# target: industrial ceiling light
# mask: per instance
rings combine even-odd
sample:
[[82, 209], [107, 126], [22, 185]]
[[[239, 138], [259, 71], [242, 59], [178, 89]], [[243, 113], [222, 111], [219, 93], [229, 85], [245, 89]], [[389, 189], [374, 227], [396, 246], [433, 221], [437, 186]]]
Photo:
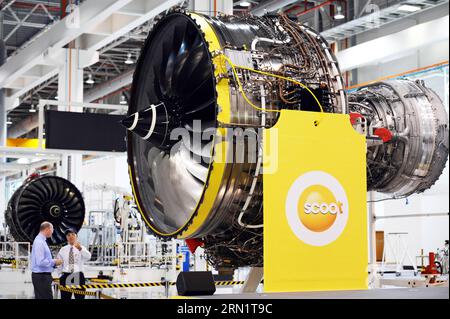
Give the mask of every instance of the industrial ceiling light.
[[410, 4], [404, 4], [400, 6], [399, 6], [398, 10], [403, 12], [407, 12], [410, 13], [415, 12], [421, 10], [421, 7], [419, 6], [414, 5]]
[[247, 7], [251, 6], [251, 3], [247, 1], [241, 1], [239, 5], [242, 7]]
[[123, 62], [126, 64], [131, 65], [129, 64], [134, 64], [134, 60], [131, 59], [132, 55], [133, 54], [129, 53], [127, 55], [127, 59]]
[[127, 105], [128, 103], [126, 100], [125, 96], [123, 95], [121, 95], [121, 98], [119, 104], [123, 105]]
[[31, 105], [30, 109], [29, 110], [30, 113], [35, 113], [36, 112], [36, 108], [35, 105]]
[[336, 12], [334, 16], [334, 19], [337, 20], [341, 20], [345, 18], [345, 15], [343, 13], [342, 8], [341, 6], [337, 6], [336, 8]]
[[59, 100], [59, 96], [57, 94], [54, 98], [55, 100]]
[[87, 84], [94, 84], [95, 82], [92, 76], [92, 74], [90, 74], [89, 73], [88, 78], [86, 81]]
[[6, 123], [8, 125], [12, 125], [13, 123], [10, 117], [8, 117]]

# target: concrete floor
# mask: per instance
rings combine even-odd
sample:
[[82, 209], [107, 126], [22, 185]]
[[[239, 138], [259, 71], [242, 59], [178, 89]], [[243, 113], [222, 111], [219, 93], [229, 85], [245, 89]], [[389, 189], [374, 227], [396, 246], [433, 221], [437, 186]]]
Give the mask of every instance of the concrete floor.
[[[109, 289], [103, 289], [102, 292], [106, 295], [111, 296], [117, 299], [125, 298], [126, 299], [165, 299], [165, 291], [163, 287], [144, 287], [142, 288], [131, 288]], [[31, 282], [11, 283], [4, 283], [0, 282], [0, 299], [30, 299], [34, 298], [33, 286]], [[233, 295], [233, 289], [229, 288], [218, 288], [217, 293], [224, 295]], [[171, 287], [169, 291], [169, 297], [177, 296], [176, 287]], [[93, 299], [93, 297], [87, 296], [86, 299]]]
[[310, 292], [282, 293], [243, 294], [236, 294], [230, 295], [216, 294], [212, 296], [203, 297], [206, 299], [449, 299], [449, 287], [430, 287], [428, 288], [400, 288], [378, 289], [365, 290], [345, 291], [332, 291]]
[[[378, 289], [355, 291], [334, 291], [312, 292], [284, 293], [259, 293], [241, 294], [235, 293], [230, 289], [218, 288], [215, 295], [202, 297], [206, 299], [449, 299], [449, 287], [430, 287], [428, 288], [400, 288]], [[151, 287], [147, 288], [104, 289], [102, 293], [116, 298], [137, 299], [161, 299], [165, 298], [164, 289], [160, 287]], [[31, 283], [13, 284], [8, 284], [0, 283], [0, 299], [28, 299], [33, 298], [33, 289]], [[171, 287], [170, 296], [172, 297], [177, 295], [175, 287]]]
[[[261, 293], [239, 294], [241, 286], [228, 286], [218, 287], [214, 296], [206, 296], [203, 298], [238, 299], [248, 299], [252, 298], [263, 299], [362, 299], [449, 299], [449, 286], [444, 287], [433, 287], [423, 288], [419, 287], [411, 288], [389, 288], [353, 291], [333, 291], [311, 292], [287, 293]], [[3, 269], [0, 272], [0, 299], [26, 299], [33, 298], [33, 289], [31, 281], [31, 274], [27, 271], [10, 271]], [[139, 299], [158, 299], [165, 298], [165, 291], [164, 287], [147, 287], [139, 288], [102, 289], [102, 293], [116, 298]], [[169, 291], [169, 298], [177, 295], [176, 287], [172, 286]], [[142, 282], [135, 278], [130, 282]]]
[[33, 288], [31, 283], [14, 284], [8, 283], [0, 283], [0, 299], [28, 299], [33, 298]]
[[[33, 287], [31, 281], [31, 274], [29, 270], [12, 270], [8, 268], [4, 268], [0, 270], [0, 299], [29, 299], [34, 297]], [[166, 298], [165, 287], [143, 287], [141, 288], [130, 288], [108, 289], [103, 289], [102, 293], [116, 298], [137, 299], [159, 299]], [[135, 271], [127, 270], [127, 277], [125, 279], [116, 278], [115, 282], [157, 282], [162, 275], [157, 271], [152, 270], [148, 271]], [[217, 293], [224, 294], [230, 294], [239, 292], [240, 286], [229, 287], [225, 286], [217, 288]], [[176, 286], [171, 286], [169, 290], [169, 297], [177, 296]], [[96, 271], [92, 272], [91, 277], [95, 277], [98, 272], [98, 268]], [[104, 274], [108, 273], [102, 267]], [[89, 296], [86, 298], [94, 298]]]

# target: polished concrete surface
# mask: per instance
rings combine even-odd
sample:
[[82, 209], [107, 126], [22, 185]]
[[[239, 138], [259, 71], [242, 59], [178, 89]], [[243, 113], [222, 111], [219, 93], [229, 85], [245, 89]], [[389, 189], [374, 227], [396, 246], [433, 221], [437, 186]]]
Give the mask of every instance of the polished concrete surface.
[[[447, 283], [445, 287], [432, 287], [424, 288], [420, 287], [410, 288], [398, 288], [399, 284], [395, 287], [365, 290], [347, 291], [297, 292], [299, 293], [256, 293], [240, 294], [241, 286], [218, 286], [214, 296], [206, 296], [203, 298], [246, 299], [268, 299], [272, 298], [281, 299], [449, 299], [449, 288]], [[33, 288], [31, 282], [31, 274], [26, 270], [12, 270], [2, 269], [0, 272], [0, 299], [26, 299], [33, 298]], [[116, 298], [137, 299], [159, 299], [166, 298], [165, 287], [146, 287], [144, 288], [133, 288], [103, 289], [102, 293]], [[176, 286], [171, 286], [169, 292], [169, 297], [173, 297], [177, 295]], [[408, 278], [396, 278], [403, 282]], [[143, 282], [140, 280], [132, 280], [132, 282]]]
[[[4, 267], [0, 271], [0, 299], [29, 299], [34, 297], [33, 287], [31, 281], [31, 272], [27, 269], [12, 269]], [[165, 287], [143, 287], [141, 288], [129, 288], [107, 289], [102, 289], [102, 293], [115, 298], [138, 299], [161, 299], [166, 298]], [[157, 282], [160, 277], [160, 272], [153, 270], [133, 271], [127, 268], [127, 278], [120, 280], [114, 282]], [[240, 286], [225, 286], [217, 288], [217, 293], [224, 294], [230, 294], [239, 292]], [[169, 290], [169, 297], [177, 296], [176, 286], [171, 286]], [[86, 298], [94, 298], [89, 296]], [[95, 273], [91, 275], [94, 277]], [[154, 275], [152, 278], [150, 275]]]
[[428, 288], [394, 288], [346, 291], [332, 291], [310, 292], [280, 293], [245, 294], [238, 294], [228, 295], [218, 294], [211, 296], [203, 297], [207, 299], [449, 299], [449, 287], [430, 287]]
[[[143, 287], [141, 288], [129, 288], [107, 289], [102, 289], [102, 293], [117, 299], [166, 299], [164, 287]], [[32, 286], [31, 282], [9, 283], [0, 282], [0, 299], [30, 299], [34, 298], [33, 286]], [[235, 289], [229, 288], [218, 288], [217, 293], [224, 295], [239, 291], [237, 286]], [[169, 291], [169, 297], [177, 296], [176, 287], [172, 286]], [[93, 299], [94, 297], [87, 296], [86, 299]]]
[[[216, 294], [212, 296], [205, 296], [199, 298], [214, 299], [449, 299], [449, 287], [430, 287], [428, 288], [392, 288], [351, 291], [334, 291], [312, 292], [282, 293], [255, 293], [239, 294], [236, 290], [218, 288]], [[151, 287], [147, 288], [133, 288], [111, 289], [104, 289], [102, 292], [107, 295], [117, 298], [136, 299], [161, 299], [165, 298], [164, 288], [159, 287]], [[8, 284], [0, 283], [0, 299], [28, 299], [33, 298], [33, 289], [31, 283], [13, 284]], [[176, 296], [176, 290], [173, 286], [170, 291], [170, 296]]]

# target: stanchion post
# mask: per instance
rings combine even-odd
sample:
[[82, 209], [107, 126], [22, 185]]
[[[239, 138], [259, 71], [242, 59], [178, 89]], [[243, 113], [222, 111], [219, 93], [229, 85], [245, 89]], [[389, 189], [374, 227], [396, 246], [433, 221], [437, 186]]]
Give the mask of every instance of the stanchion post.
[[53, 287], [53, 299], [58, 299], [59, 285], [54, 283], [52, 283]]
[[101, 299], [101, 290], [97, 290], [95, 293], [95, 299]]
[[163, 283], [165, 290], [165, 297], [168, 298], [169, 296], [169, 281], [164, 277], [162, 277], [161, 280], [162, 284]]

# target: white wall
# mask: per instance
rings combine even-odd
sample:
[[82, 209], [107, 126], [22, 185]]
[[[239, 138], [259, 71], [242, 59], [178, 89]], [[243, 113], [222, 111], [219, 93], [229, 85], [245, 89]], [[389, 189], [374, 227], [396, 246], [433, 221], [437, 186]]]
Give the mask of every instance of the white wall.
[[[357, 82], [362, 83], [372, 81], [383, 77], [401, 73], [411, 70], [427, 66], [449, 60], [449, 43], [447, 39], [433, 44], [415, 51], [410, 52], [406, 55], [389, 61], [383, 61], [374, 65], [359, 68], [357, 73], [358, 75]], [[450, 13], [448, 4], [436, 9], [431, 9], [413, 17], [402, 21], [389, 24], [387, 26], [367, 32], [357, 36], [357, 44], [362, 43], [407, 29], [413, 26], [446, 16]], [[406, 36], [414, 41], [415, 34], [411, 33]], [[439, 33], [439, 30], [434, 31]]]
[[425, 49], [421, 49], [413, 53], [398, 59], [388, 61], [371, 66], [362, 67], [358, 69], [358, 82], [363, 83], [373, 81], [380, 78], [388, 76], [402, 73], [440, 63], [449, 59], [449, 44], [447, 40], [443, 42], [439, 42], [432, 45]]
[[121, 156], [119, 157], [110, 157], [91, 160], [83, 164], [81, 180], [83, 184], [79, 186], [82, 190], [86, 205], [88, 211], [95, 209], [112, 209], [112, 204], [115, 198], [126, 193], [131, 195], [131, 188], [128, 176], [127, 156]]
[[[443, 248], [444, 240], [449, 239], [449, 216], [435, 216], [433, 217], [425, 217], [403, 218], [381, 219], [376, 222], [376, 230], [383, 230], [385, 233], [404, 232], [408, 233], [408, 250], [410, 255], [414, 258], [420, 254], [421, 249], [424, 249], [425, 254], [438, 248]], [[448, 164], [445, 171], [437, 183], [433, 187], [421, 194], [417, 194], [412, 196], [407, 199], [380, 202], [375, 205], [375, 212], [378, 216], [401, 215], [424, 213], [441, 213], [449, 211], [449, 199]]]
[[91, 160], [83, 164], [82, 177], [83, 184], [106, 184], [112, 186], [124, 188], [131, 191], [128, 175], [127, 156], [118, 156], [116, 157], [110, 157]]

